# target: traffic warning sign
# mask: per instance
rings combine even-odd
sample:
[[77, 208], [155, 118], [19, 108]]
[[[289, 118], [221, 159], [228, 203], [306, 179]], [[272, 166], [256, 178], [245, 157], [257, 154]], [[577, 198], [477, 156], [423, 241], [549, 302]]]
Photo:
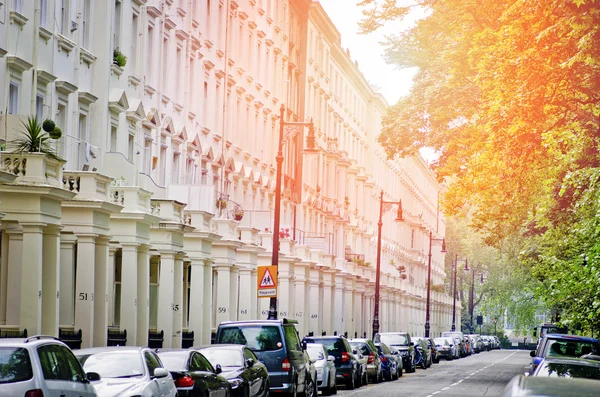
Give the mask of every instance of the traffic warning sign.
[[277, 266], [259, 266], [258, 269], [258, 275], [257, 280], [258, 284], [257, 289], [257, 297], [277, 297]]

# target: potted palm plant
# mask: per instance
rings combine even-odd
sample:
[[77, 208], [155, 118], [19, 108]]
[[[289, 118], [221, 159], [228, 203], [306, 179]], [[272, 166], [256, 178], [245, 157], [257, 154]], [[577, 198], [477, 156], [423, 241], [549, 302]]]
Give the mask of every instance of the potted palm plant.
[[[60, 160], [60, 159], [47, 140], [52, 139], [59, 139], [63, 132], [55, 126], [53, 122], [41, 124], [35, 116], [28, 116], [27, 120], [21, 122], [23, 127], [22, 136], [19, 137], [12, 142], [15, 152], [22, 153], [43, 153], [54, 159]], [[53, 133], [58, 130], [58, 134]]]

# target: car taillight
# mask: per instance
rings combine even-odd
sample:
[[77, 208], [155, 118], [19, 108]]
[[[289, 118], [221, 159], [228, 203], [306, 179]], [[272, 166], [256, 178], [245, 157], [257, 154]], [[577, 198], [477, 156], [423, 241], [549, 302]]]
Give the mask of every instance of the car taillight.
[[30, 390], [25, 393], [25, 397], [43, 397], [43, 391], [38, 389], [34, 390]]
[[192, 377], [188, 375], [185, 375], [175, 380], [175, 382], [174, 382], [176, 387], [193, 387], [194, 385], [194, 381]]
[[344, 363], [348, 362], [350, 358], [348, 353], [346, 352], [342, 352], [341, 355], [341, 359], [342, 363]]
[[385, 363], [386, 361], [387, 363], [387, 358], [385, 356], [381, 356], [381, 361]]
[[371, 352], [369, 355], [368, 360], [368, 364], [374, 363], [375, 359], [375, 357], [373, 353]]
[[282, 371], [290, 371], [291, 369], [291, 364], [288, 358], [282, 360]]

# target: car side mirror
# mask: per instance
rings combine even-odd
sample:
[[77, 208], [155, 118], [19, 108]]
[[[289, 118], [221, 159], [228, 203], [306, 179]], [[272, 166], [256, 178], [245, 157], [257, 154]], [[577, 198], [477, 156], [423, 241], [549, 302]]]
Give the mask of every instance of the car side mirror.
[[330, 354], [327, 358], [327, 362], [328, 361], [334, 362], [335, 361], [335, 357], [331, 355]]
[[248, 368], [251, 368], [254, 364], [255, 362], [253, 358], [249, 358], [246, 360], [246, 364]]
[[86, 376], [87, 380], [91, 382], [95, 381], [99, 381], [101, 378], [99, 373], [93, 372], [89, 372], [85, 374], [87, 375]]
[[354, 355], [358, 355], [358, 351], [356, 350], [352, 350], [352, 352]]
[[530, 357], [536, 357], [536, 352], [534, 351], [530, 351]]
[[318, 360], [315, 358], [310, 358], [309, 361], [311, 364], [315, 364]]
[[215, 373], [218, 374], [222, 373], [222, 368], [220, 364], [217, 364], [215, 368]]
[[303, 341], [302, 340], [301, 345], [302, 350], [306, 350], [307, 348], [307, 342]]
[[155, 378], [162, 378], [167, 377], [169, 373], [166, 369], [159, 367], [158, 367], [154, 369], [153, 376]]

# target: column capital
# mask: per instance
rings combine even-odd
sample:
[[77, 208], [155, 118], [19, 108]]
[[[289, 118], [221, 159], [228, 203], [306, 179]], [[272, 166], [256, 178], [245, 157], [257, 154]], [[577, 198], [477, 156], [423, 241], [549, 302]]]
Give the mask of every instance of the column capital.
[[121, 247], [123, 251], [137, 251], [140, 244], [138, 243], [121, 243]]
[[96, 238], [96, 245], [109, 245], [109, 244], [111, 237], [112, 236], [102, 235], [98, 235]]
[[138, 247], [138, 252], [141, 253], [149, 253], [151, 246], [147, 244], [140, 244]]
[[64, 226], [63, 225], [47, 224], [44, 229], [44, 233], [48, 235], [60, 235], [62, 230]]
[[95, 242], [99, 235], [98, 234], [88, 233], [74, 233], [77, 239], [77, 242], [80, 243], [80, 242], [95, 243]]
[[43, 232], [43, 227], [44, 229], [47, 225], [46, 223], [36, 222], [19, 222], [19, 223], [22, 228], [24, 233], [28, 233]]

